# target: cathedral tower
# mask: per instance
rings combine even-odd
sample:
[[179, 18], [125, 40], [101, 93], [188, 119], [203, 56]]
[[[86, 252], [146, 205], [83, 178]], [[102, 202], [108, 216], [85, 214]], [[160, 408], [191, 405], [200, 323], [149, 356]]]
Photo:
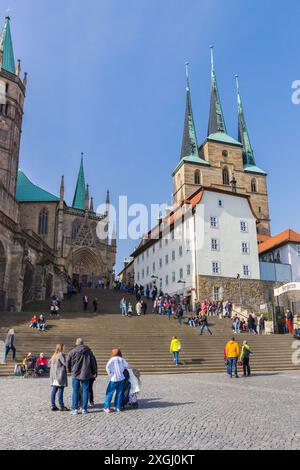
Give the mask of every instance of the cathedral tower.
[[19, 217], [16, 201], [16, 190], [17, 174], [19, 162], [20, 144], [21, 133], [27, 74], [24, 75], [23, 82], [20, 78], [21, 66], [19, 61], [15, 64], [12, 40], [10, 26], [10, 18], [6, 17], [5, 24], [1, 33], [0, 40], [0, 162], [0, 209], [3, 213], [17, 222]]

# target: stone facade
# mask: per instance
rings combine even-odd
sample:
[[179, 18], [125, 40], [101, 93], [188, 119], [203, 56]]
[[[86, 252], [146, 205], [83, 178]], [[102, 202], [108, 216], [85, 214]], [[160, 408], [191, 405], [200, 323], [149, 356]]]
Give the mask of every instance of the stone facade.
[[[232, 191], [231, 184], [223, 184], [223, 169], [227, 169], [229, 178], [228, 183], [235, 176], [237, 183], [237, 192], [243, 194], [249, 195], [254, 212], [259, 222], [258, 229], [259, 233], [270, 235], [270, 222], [266, 176], [262, 174], [249, 173], [244, 170], [243, 161], [242, 147], [235, 145], [207, 140], [200, 149], [199, 153], [201, 158], [210, 164], [208, 165], [193, 164], [184, 162], [174, 175], [174, 198], [177, 204], [188, 198], [202, 185], [206, 187], [213, 187], [225, 190]], [[196, 184], [195, 179], [196, 171], [199, 176], [199, 184]], [[256, 191], [253, 191], [252, 184], [255, 180]]]
[[252, 310], [256, 313], [260, 313], [260, 306], [264, 304], [274, 305], [274, 288], [278, 287], [283, 284], [267, 281], [256, 280], [254, 279], [232, 278], [216, 276], [197, 276], [196, 283], [196, 292], [197, 300], [212, 299], [214, 295], [214, 289], [219, 287], [219, 300], [230, 301], [236, 305], [242, 306], [246, 309]]
[[[67, 206], [64, 201], [64, 188], [62, 183], [59, 199], [52, 195], [50, 199], [36, 198], [34, 193], [32, 197], [19, 198], [17, 192], [20, 146], [20, 142], [27, 75], [20, 79], [20, 62], [14, 72], [12, 62], [10, 71], [0, 67], [0, 232], [0, 310], [20, 311], [25, 302], [36, 299], [41, 300], [46, 299], [55, 294], [62, 297], [66, 289], [67, 282], [71, 282], [76, 274], [78, 282], [92, 282], [98, 279], [111, 280], [116, 257], [116, 240], [109, 241], [108, 235], [104, 240], [98, 240], [97, 231], [99, 224], [107, 228], [109, 224], [109, 212], [99, 216], [93, 211], [92, 206], [88, 207], [89, 201], [87, 194], [87, 206], [81, 210], [76, 210]], [[41, 211], [45, 211], [47, 219], [44, 232], [38, 229]], [[10, 40], [8, 46], [10, 57], [14, 57]], [[6, 18], [6, 31], [9, 31], [9, 18]], [[74, 236], [74, 226], [76, 222], [78, 230]], [[39, 192], [47, 194], [41, 188], [35, 187]], [[0, 49], [0, 64], [4, 60]], [[29, 185], [34, 186], [28, 179]]]

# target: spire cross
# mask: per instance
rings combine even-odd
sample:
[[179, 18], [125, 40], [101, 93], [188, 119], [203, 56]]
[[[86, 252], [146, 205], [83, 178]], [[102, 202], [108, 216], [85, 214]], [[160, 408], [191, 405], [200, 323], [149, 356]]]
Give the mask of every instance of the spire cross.
[[236, 81], [237, 89], [239, 92], [239, 77], [236, 73], [235, 77]]
[[6, 18], [10, 19], [10, 12], [12, 11], [9, 6], [6, 10], [7, 15]]

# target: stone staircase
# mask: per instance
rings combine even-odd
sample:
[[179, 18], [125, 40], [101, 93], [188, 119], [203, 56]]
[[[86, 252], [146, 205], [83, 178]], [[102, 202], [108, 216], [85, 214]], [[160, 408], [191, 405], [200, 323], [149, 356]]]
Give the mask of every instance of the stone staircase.
[[[120, 298], [125, 294], [105, 290], [89, 289], [81, 294], [63, 302], [60, 319], [49, 319], [50, 302], [36, 302], [26, 305], [24, 312], [18, 314], [12, 313], [0, 314], [0, 338], [4, 339], [7, 328], [14, 327], [16, 336], [15, 343], [19, 360], [30, 351], [36, 355], [43, 351], [49, 358], [58, 342], [64, 342], [67, 352], [72, 348], [77, 337], [82, 337], [95, 353], [101, 373], [105, 374], [105, 367], [113, 347], [121, 347], [124, 356], [130, 364], [140, 370], [142, 374], [164, 374], [206, 372], [224, 372], [223, 350], [226, 343], [232, 336], [231, 321], [210, 317], [210, 326], [213, 332], [212, 338], [206, 334], [200, 338], [199, 329], [191, 329], [186, 325], [180, 327], [175, 319], [170, 320], [151, 314], [152, 302], [147, 300], [149, 313], [145, 316], [128, 318], [121, 318], [119, 311]], [[252, 370], [257, 371], [273, 371], [298, 369], [292, 362], [292, 345], [293, 339], [289, 336], [259, 336], [239, 335], [238, 340], [241, 345], [244, 339], [248, 340], [255, 354], [252, 359]], [[182, 341], [181, 366], [175, 367], [169, 352], [170, 339], [174, 334]], [[30, 329], [29, 324], [32, 314], [45, 313], [47, 320], [47, 329], [45, 333]], [[10, 359], [7, 365], [0, 365], [0, 377], [12, 374], [14, 364]], [[90, 301], [89, 312], [83, 312], [82, 296], [85, 292], [88, 296]], [[91, 303], [96, 296], [99, 302], [99, 313], [93, 315]], [[135, 299], [126, 294], [125, 298], [135, 306]]]

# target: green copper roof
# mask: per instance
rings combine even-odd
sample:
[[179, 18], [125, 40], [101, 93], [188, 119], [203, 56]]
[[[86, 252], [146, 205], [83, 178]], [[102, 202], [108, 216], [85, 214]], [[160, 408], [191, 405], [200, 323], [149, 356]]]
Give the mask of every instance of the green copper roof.
[[81, 156], [81, 162], [78, 176], [76, 188], [73, 201], [72, 207], [76, 209], [85, 210], [85, 207], [86, 189], [84, 172], [83, 161], [83, 153]]
[[179, 163], [173, 173], [172, 176], [174, 176], [184, 163], [188, 163], [196, 165], [201, 165], [210, 166], [209, 162], [208, 162], [200, 157], [200, 156], [191, 155], [181, 159]]
[[243, 159], [244, 165], [255, 165], [254, 153], [252, 148], [248, 131], [245, 118], [243, 106], [239, 87], [238, 76], [236, 76], [237, 89], [238, 109], [238, 140], [242, 143], [243, 147]]
[[20, 169], [18, 172], [17, 179], [16, 198], [18, 202], [58, 202], [59, 198], [48, 192], [44, 190], [38, 186], [32, 183], [24, 173]]
[[266, 172], [255, 165], [244, 165], [244, 171], [247, 172], [252, 173], [256, 173], [264, 175], [268, 175], [267, 174]]
[[227, 134], [222, 132], [218, 132], [216, 133], [210, 134], [207, 139], [209, 140], [216, 141], [228, 144], [237, 145], [241, 147], [242, 145], [241, 143], [231, 137]]
[[186, 64], [186, 106], [185, 115], [183, 136], [181, 154], [181, 159], [190, 155], [194, 156], [198, 156], [198, 144], [193, 114], [191, 101], [191, 97], [189, 81], [189, 75], [188, 64]]
[[208, 131], [208, 135], [213, 134], [220, 132], [227, 133], [226, 126], [221, 104], [215, 71], [214, 64], [213, 48], [211, 45], [211, 91], [210, 110]]
[[10, 18], [6, 16], [6, 21], [1, 34], [0, 39], [0, 47], [2, 51], [2, 68], [9, 72], [15, 74], [16, 72], [14, 56], [12, 40], [11, 36], [10, 23]]

